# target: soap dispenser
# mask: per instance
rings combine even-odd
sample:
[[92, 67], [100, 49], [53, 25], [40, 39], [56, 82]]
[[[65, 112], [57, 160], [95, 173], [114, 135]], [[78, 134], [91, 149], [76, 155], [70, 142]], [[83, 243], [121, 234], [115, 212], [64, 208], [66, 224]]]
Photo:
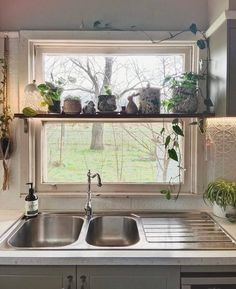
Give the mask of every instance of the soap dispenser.
[[31, 182], [25, 184], [28, 185], [29, 185], [29, 192], [27, 196], [25, 198], [25, 216], [28, 217], [32, 217], [37, 215], [38, 213], [38, 197], [35, 193], [35, 190], [33, 188], [33, 183]]

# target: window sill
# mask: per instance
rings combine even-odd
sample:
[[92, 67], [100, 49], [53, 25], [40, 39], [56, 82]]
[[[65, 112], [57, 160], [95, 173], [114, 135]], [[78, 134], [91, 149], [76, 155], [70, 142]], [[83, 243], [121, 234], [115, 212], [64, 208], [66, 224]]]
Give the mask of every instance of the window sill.
[[[103, 193], [97, 192], [92, 192], [93, 199], [94, 198], [132, 198], [141, 197], [139, 198], [154, 197], [161, 198], [165, 199], [165, 196], [160, 193], [148, 192], [147, 193], [141, 192], [113, 192], [101, 192]], [[83, 198], [87, 197], [87, 193], [77, 192], [48, 192], [37, 192], [37, 196], [42, 197], [56, 197], [61, 198], [59, 197], [72, 198]], [[180, 192], [180, 197], [197, 197], [201, 194], [196, 193], [192, 193], [182, 192], [181, 194]], [[20, 197], [23, 198], [28, 194], [20, 194]], [[173, 193], [173, 197], [177, 196]]]
[[35, 115], [37, 116], [28, 117], [21, 113], [18, 113], [14, 114], [14, 117], [24, 119], [28, 118], [53, 119], [98, 119], [102, 118], [102, 119], [106, 118], [111, 119], [137, 119], [154, 118], [158, 119], [169, 118], [202, 118], [213, 117], [216, 115], [213, 113], [203, 113], [181, 114], [168, 113], [154, 114], [128, 114], [124, 113], [124, 114], [120, 113], [116, 112], [118, 113], [97, 113], [93, 115], [91, 114], [59, 114], [55, 113], [39, 114]]

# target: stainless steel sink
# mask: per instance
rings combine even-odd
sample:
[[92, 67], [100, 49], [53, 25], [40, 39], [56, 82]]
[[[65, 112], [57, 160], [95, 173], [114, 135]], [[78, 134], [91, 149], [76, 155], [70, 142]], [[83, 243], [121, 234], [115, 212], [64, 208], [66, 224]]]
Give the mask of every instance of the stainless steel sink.
[[105, 212], [90, 219], [88, 219], [76, 213], [55, 213], [45, 212], [32, 219], [21, 218], [3, 235], [0, 238], [0, 250], [107, 250], [236, 250], [236, 241], [219, 225], [215, 221], [212, 217], [205, 213], [168, 212], [150, 213], [129, 214], [128, 212], [116, 212], [115, 215], [110, 212]]
[[18, 248], [29, 248], [62, 247], [74, 243], [79, 237], [80, 233], [83, 223], [83, 219], [77, 216], [54, 214], [47, 215], [39, 215], [35, 218], [24, 221], [23, 225], [10, 237], [8, 241], [9, 245]]
[[139, 240], [139, 234], [137, 224], [133, 218], [125, 216], [99, 216], [101, 217], [96, 217], [90, 221], [86, 238], [87, 243], [94, 246], [105, 247], [119, 247], [130, 246], [136, 244]]

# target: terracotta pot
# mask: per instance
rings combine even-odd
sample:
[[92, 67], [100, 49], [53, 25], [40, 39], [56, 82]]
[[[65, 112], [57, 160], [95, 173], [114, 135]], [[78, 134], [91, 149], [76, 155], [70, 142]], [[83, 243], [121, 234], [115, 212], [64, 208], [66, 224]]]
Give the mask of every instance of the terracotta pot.
[[63, 108], [63, 112], [67, 114], [80, 114], [82, 109], [81, 105], [81, 101], [80, 100], [72, 99], [65, 99], [64, 102]]

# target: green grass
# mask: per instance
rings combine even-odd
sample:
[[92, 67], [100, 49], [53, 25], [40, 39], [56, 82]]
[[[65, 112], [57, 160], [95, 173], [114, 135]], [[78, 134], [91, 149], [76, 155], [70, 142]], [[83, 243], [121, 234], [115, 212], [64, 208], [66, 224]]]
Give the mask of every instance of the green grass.
[[[84, 183], [88, 180], [86, 176], [88, 169], [100, 173], [104, 182], [139, 182], [143, 183], [148, 182], [157, 182], [157, 170], [156, 161], [150, 158], [148, 151], [134, 139], [118, 124], [107, 124], [104, 125], [104, 133], [103, 140], [104, 150], [91, 150], [90, 147], [92, 132], [92, 124], [80, 124], [74, 125], [70, 124], [66, 124], [66, 129], [62, 138], [63, 142], [61, 153], [61, 163], [60, 160], [61, 125], [49, 124], [46, 126], [46, 130], [48, 161], [48, 171], [45, 181], [58, 182], [79, 182]], [[149, 130], [140, 124], [126, 124], [125, 127], [129, 132], [131, 132], [155, 152], [155, 146], [152, 140], [152, 136]], [[160, 125], [156, 123], [156, 130], [160, 132]], [[115, 132], [116, 145], [114, 141], [114, 130]]]

